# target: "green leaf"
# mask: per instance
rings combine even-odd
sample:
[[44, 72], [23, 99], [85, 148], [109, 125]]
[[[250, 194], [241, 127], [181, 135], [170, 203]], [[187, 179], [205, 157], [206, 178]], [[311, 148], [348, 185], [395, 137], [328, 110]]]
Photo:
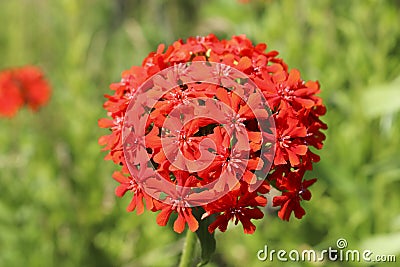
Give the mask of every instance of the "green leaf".
[[215, 220], [214, 216], [210, 216], [202, 220], [199, 218], [199, 227], [197, 231], [196, 230], [196, 234], [200, 242], [201, 250], [201, 262], [196, 266], [203, 266], [209, 262], [212, 256], [216, 249], [216, 241], [214, 235], [214, 233], [210, 234], [208, 230], [208, 226]]
[[381, 255], [388, 255], [399, 254], [400, 252], [400, 232], [396, 233], [393, 233], [378, 235], [373, 236], [363, 241], [360, 246], [362, 250], [370, 250], [376, 255], [380, 254]]
[[164, 192], [161, 192], [159, 196], [159, 200], [165, 200], [168, 195]]
[[368, 89], [362, 94], [361, 98], [361, 102], [366, 115], [370, 117], [377, 117], [395, 113], [400, 111], [400, 98], [397, 97], [400, 91], [400, 77], [399, 77], [390, 83], [378, 86]]

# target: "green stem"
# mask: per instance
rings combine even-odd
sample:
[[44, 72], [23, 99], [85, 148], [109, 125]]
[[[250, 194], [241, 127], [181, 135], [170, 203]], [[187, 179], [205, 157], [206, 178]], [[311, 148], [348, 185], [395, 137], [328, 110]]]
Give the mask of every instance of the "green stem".
[[188, 229], [186, 234], [186, 238], [185, 243], [183, 248], [183, 252], [181, 256], [179, 267], [188, 267], [192, 266], [195, 250], [195, 249], [197, 238], [196, 234], [191, 231]]

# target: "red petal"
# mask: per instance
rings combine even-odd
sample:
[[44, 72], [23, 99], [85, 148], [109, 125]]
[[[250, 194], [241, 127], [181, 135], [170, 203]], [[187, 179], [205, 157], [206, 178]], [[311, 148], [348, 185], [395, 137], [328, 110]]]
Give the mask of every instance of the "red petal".
[[112, 178], [116, 180], [117, 181], [122, 184], [123, 183], [129, 183], [130, 179], [125, 176], [120, 172], [119, 171], [115, 171], [112, 175]]
[[124, 184], [120, 184], [122, 185], [117, 186], [115, 190], [115, 194], [119, 197], [122, 197], [128, 190], [127, 186]]
[[246, 217], [254, 219], [262, 219], [264, 217], [264, 213], [258, 208], [253, 208], [255, 209], [246, 209], [242, 212], [246, 215]]
[[239, 216], [239, 219], [243, 226], [244, 232], [246, 234], [253, 234], [256, 228], [256, 226], [249, 220], [251, 219], [244, 216]]
[[289, 199], [287, 195], [282, 195], [280, 196], [275, 196], [273, 199], [273, 207], [280, 206], [284, 204], [284, 203], [288, 201], [288, 199]]
[[180, 233], [182, 233], [184, 231], [185, 227], [185, 219], [181, 213], [179, 213], [178, 216], [179, 217], [175, 220], [173, 228], [175, 232]]
[[247, 57], [242, 57], [239, 61], [235, 68], [241, 71], [243, 71], [251, 67], [252, 65], [251, 59]]
[[257, 182], [257, 178], [256, 175], [248, 170], [245, 170], [245, 174], [244, 172], [242, 179], [244, 179], [242, 180], [249, 184], [255, 184]]
[[290, 146], [290, 150], [297, 154], [298, 155], [305, 155], [307, 153], [308, 147], [305, 145], [296, 145], [291, 147]]
[[294, 209], [294, 213], [296, 218], [300, 219], [306, 214], [305, 210], [301, 207], [299, 202], [297, 202], [293, 205], [295, 205]]
[[150, 132], [145, 136], [145, 140], [146, 146], [148, 146], [152, 148], [157, 148], [161, 147], [161, 140], [159, 136], [157, 136], [159, 131], [159, 128], [155, 126], [154, 126]]
[[220, 87], [217, 89], [216, 96], [220, 101], [221, 101], [229, 106], [231, 106], [231, 101], [226, 90]]
[[289, 159], [291, 165], [294, 166], [298, 165], [300, 162], [298, 155], [290, 150], [286, 150], [288, 155]]
[[259, 158], [254, 158], [256, 159], [249, 159], [247, 165], [247, 169], [250, 170], [258, 170], [262, 169], [263, 165], [263, 161]]
[[163, 52], [165, 48], [165, 44], [159, 44], [157, 48], [157, 54], [162, 54], [162, 52]]
[[106, 145], [108, 143], [109, 135], [105, 135], [107, 136], [101, 136], [98, 140], [98, 144], [102, 146]]
[[281, 208], [278, 213], [278, 216], [283, 220], [289, 221], [290, 215], [292, 211], [292, 208], [288, 205], [290, 204], [290, 200], [287, 200], [281, 207]]
[[289, 75], [287, 79], [287, 84], [289, 87], [293, 87], [297, 85], [300, 80], [300, 72], [296, 69], [292, 69], [289, 74]]
[[223, 214], [223, 215], [218, 216], [216, 220], [212, 223], [209, 225], [208, 230], [211, 233], [213, 233], [217, 227], [218, 227], [221, 232], [225, 232], [227, 228], [227, 227], [230, 217], [226, 216], [228, 215]]
[[312, 108], [314, 105], [315, 104], [313, 100], [309, 99], [306, 99], [304, 98], [299, 97], [294, 100], [299, 103], [303, 106], [308, 109]]
[[[130, 203], [127, 208], [127, 211], [130, 212], [134, 211], [136, 208], [137, 207], [138, 207], [137, 212], [137, 214], [142, 214], [141, 213], [143, 212], [143, 208], [142, 208], [140, 213], [139, 212], [140, 209], [139, 208], [140, 199], [135, 195], [132, 198], [132, 199]], [[143, 207], [143, 205], [141, 206]]]
[[304, 188], [307, 188], [316, 182], [317, 180], [318, 179], [314, 178], [309, 180], [304, 180], [302, 184]]
[[113, 120], [105, 118], [102, 118], [98, 120], [98, 126], [102, 128], [109, 128], [113, 126], [114, 126]]
[[185, 213], [184, 216], [185, 214], [185, 219], [188, 225], [189, 229], [193, 232], [194, 232], [198, 229], [199, 225], [197, 220], [196, 219], [193, 215], [191, 211], [191, 210], [187, 212], [188, 214]]
[[285, 164], [287, 163], [284, 157], [282, 149], [278, 148], [276, 151], [276, 154], [274, 160], [274, 164], [276, 165]]
[[172, 212], [172, 210], [169, 206], [165, 206], [157, 216], [156, 220], [157, 224], [161, 226], [165, 226], [167, 223]]
[[312, 196], [310, 191], [308, 190], [304, 190], [306, 191], [302, 192], [301, 196], [303, 200], [307, 200], [307, 201], [311, 199], [311, 195]]
[[152, 210], [154, 206], [153, 200], [152, 197], [151, 197], [145, 193], [144, 194], [144, 195], [146, 207], [148, 210]]

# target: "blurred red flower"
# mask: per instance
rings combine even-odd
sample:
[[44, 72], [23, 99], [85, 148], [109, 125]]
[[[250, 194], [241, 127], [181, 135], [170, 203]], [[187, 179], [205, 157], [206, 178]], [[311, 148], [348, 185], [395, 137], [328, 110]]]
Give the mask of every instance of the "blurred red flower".
[[7, 117], [13, 117], [21, 107], [24, 103], [24, 99], [18, 84], [14, 82], [13, 75], [12, 71], [7, 70], [0, 72], [0, 115]]
[[38, 67], [32, 66], [26, 66], [24, 67], [5, 70], [0, 72], [0, 116], [13, 117], [24, 104], [28, 106], [31, 110], [36, 111], [48, 102], [51, 93], [51, 89], [48, 83], [45, 79], [42, 71]]

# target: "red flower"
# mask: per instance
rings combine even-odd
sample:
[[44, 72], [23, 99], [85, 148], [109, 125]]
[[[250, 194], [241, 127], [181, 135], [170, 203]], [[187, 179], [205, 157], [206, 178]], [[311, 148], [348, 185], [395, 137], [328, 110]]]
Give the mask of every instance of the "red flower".
[[32, 66], [27, 66], [17, 70], [14, 74], [16, 80], [18, 80], [21, 85], [21, 88], [24, 93], [24, 97], [27, 104], [31, 109], [35, 111], [41, 106], [48, 102], [50, 95], [50, 88], [47, 82], [44, 78], [42, 71], [36, 67]]
[[156, 223], [165, 226], [173, 213], [177, 215], [173, 229], [181, 234], [187, 225], [190, 231], [196, 231], [205, 217], [216, 218], [209, 226], [210, 233], [217, 229], [226, 231], [229, 221], [242, 222], [245, 233], [253, 233], [256, 229], [251, 219], [261, 219], [264, 213], [258, 208], [266, 205], [264, 194], [268, 193], [270, 184], [283, 194], [274, 198], [273, 205], [281, 207], [277, 216], [287, 221], [293, 212], [298, 219], [306, 213], [300, 205], [301, 200], [310, 200], [311, 194], [308, 188], [315, 180], [303, 180], [305, 170], [311, 170], [314, 163], [320, 160], [319, 156], [311, 151], [310, 147], [321, 149], [326, 136], [321, 132], [328, 127], [319, 118], [325, 114], [326, 110], [319, 97], [320, 85], [315, 81], [303, 81], [298, 70], [294, 69], [290, 71], [276, 51], [264, 52], [268, 47], [264, 44], [254, 45], [243, 35], [233, 37], [229, 40], [219, 40], [214, 34], [202, 37], [191, 37], [186, 40], [179, 40], [167, 47], [162, 44], [145, 58], [141, 66], [135, 66], [122, 73], [121, 82], [110, 85], [113, 95], [106, 95], [107, 99], [103, 106], [109, 118], [99, 119], [99, 127], [111, 129], [110, 134], [100, 137], [99, 142], [107, 152], [106, 158], [122, 166], [122, 172], [116, 172], [113, 176], [120, 184], [115, 192], [119, 197], [128, 192], [133, 192], [132, 200], [128, 210], [144, 211], [144, 201], [148, 210], [159, 212]]
[[[241, 183], [241, 186], [237, 189], [233, 190], [223, 197], [216, 201], [206, 206], [205, 209], [206, 213], [203, 214], [203, 218], [207, 217], [212, 214], [219, 214], [213, 223], [211, 223], [208, 229], [212, 233], [217, 228], [224, 232], [226, 231], [229, 220], [235, 220], [236, 226], [239, 221], [243, 224], [244, 233], [251, 234], [255, 231], [256, 227], [251, 221], [251, 219], [261, 219], [264, 215], [258, 207], [264, 207], [268, 200], [263, 196], [259, 195], [256, 191], [250, 193], [248, 190], [248, 185], [245, 183]], [[262, 192], [266, 194], [266, 191]]]
[[48, 102], [51, 91], [50, 86], [44, 78], [42, 71], [38, 68], [33, 66], [25, 66], [25, 67], [7, 70], [0, 72], [0, 115], [8, 117], [14, 116], [20, 107], [25, 103], [31, 110], [36, 111], [42, 106]]
[[143, 168], [139, 170], [137, 169], [132, 169], [131, 172], [132, 176], [126, 176], [121, 172], [115, 172], [112, 176], [116, 181], [121, 184], [115, 189], [115, 193], [118, 197], [122, 197], [127, 191], [131, 191], [133, 194], [132, 200], [127, 208], [127, 211], [133, 211], [136, 209], [138, 215], [144, 212], [143, 198], [145, 201], [147, 209], [151, 210], [153, 207], [153, 201], [151, 197], [145, 193], [143, 189], [140, 184], [138, 184], [137, 180], [145, 180], [153, 177], [153, 172], [149, 169]]
[[305, 145], [303, 140], [307, 134], [307, 130], [304, 126], [300, 125], [298, 119], [295, 118], [288, 112], [284, 110], [276, 116], [277, 135], [276, 148], [276, 153], [274, 163], [275, 165], [286, 164], [289, 162], [291, 166], [296, 166], [300, 164], [300, 157], [306, 154], [308, 149], [307, 145]]
[[98, 143], [103, 146], [106, 146], [102, 149], [111, 151], [106, 155], [105, 159], [113, 159], [114, 163], [118, 164], [122, 163], [123, 159], [123, 155], [122, 149], [123, 151], [122, 143], [121, 138], [122, 140], [122, 133], [123, 117], [115, 115], [115, 119], [99, 119], [98, 123], [99, 127], [104, 128], [109, 128], [113, 131], [109, 135], [103, 136], [99, 138]]
[[250, 150], [242, 149], [240, 148], [244, 148], [239, 145], [231, 147], [231, 137], [224, 128], [216, 127], [213, 134], [209, 135], [216, 145], [217, 143], [215, 154], [216, 156], [213, 162], [204, 170], [198, 173], [199, 176], [210, 181], [210, 177], [219, 177], [215, 188], [228, 184], [232, 187], [241, 179], [249, 184], [252, 183], [256, 176], [251, 171], [257, 170], [261, 169], [262, 165], [258, 157], [249, 158]]
[[197, 230], [199, 226], [198, 222], [192, 213], [192, 209], [185, 203], [187, 194], [190, 187], [196, 184], [197, 180], [195, 177], [191, 176], [186, 172], [179, 171], [175, 173], [179, 185], [183, 186], [181, 190], [177, 193], [176, 191], [169, 191], [163, 192], [168, 199], [172, 200], [172, 205], [168, 204], [158, 201], [155, 202], [157, 209], [161, 210], [157, 217], [157, 223], [161, 226], [165, 226], [168, 221], [170, 216], [173, 212], [179, 214], [174, 224], [174, 231], [178, 233], [182, 233], [185, 228], [185, 224], [188, 224], [189, 229], [193, 232]]
[[18, 85], [14, 82], [13, 77], [13, 73], [10, 71], [4, 71], [0, 73], [0, 115], [7, 117], [13, 117], [19, 109], [23, 104], [24, 100]]
[[318, 104], [320, 100], [315, 94], [319, 93], [319, 86], [318, 82], [313, 82], [311, 81], [305, 82], [301, 80], [299, 70], [294, 69], [287, 73], [283, 67], [284, 66], [274, 65], [274, 74], [270, 73], [271, 69], [262, 71], [261, 76], [255, 79], [256, 84], [262, 89], [265, 96], [269, 102], [271, 107], [275, 110], [279, 108], [284, 109], [293, 109], [293, 111], [297, 111], [303, 108], [309, 109]]
[[293, 211], [296, 218], [301, 219], [305, 215], [305, 211], [300, 205], [301, 200], [307, 200], [307, 201], [311, 199], [311, 193], [307, 188], [317, 181], [315, 178], [310, 180], [302, 180], [303, 174], [300, 170], [299, 172], [290, 172], [287, 177], [284, 177], [283, 181], [280, 185], [279, 189], [283, 191], [282, 196], [277, 196], [273, 198], [273, 206], [282, 206], [277, 215], [283, 220], [289, 221], [290, 216]]

